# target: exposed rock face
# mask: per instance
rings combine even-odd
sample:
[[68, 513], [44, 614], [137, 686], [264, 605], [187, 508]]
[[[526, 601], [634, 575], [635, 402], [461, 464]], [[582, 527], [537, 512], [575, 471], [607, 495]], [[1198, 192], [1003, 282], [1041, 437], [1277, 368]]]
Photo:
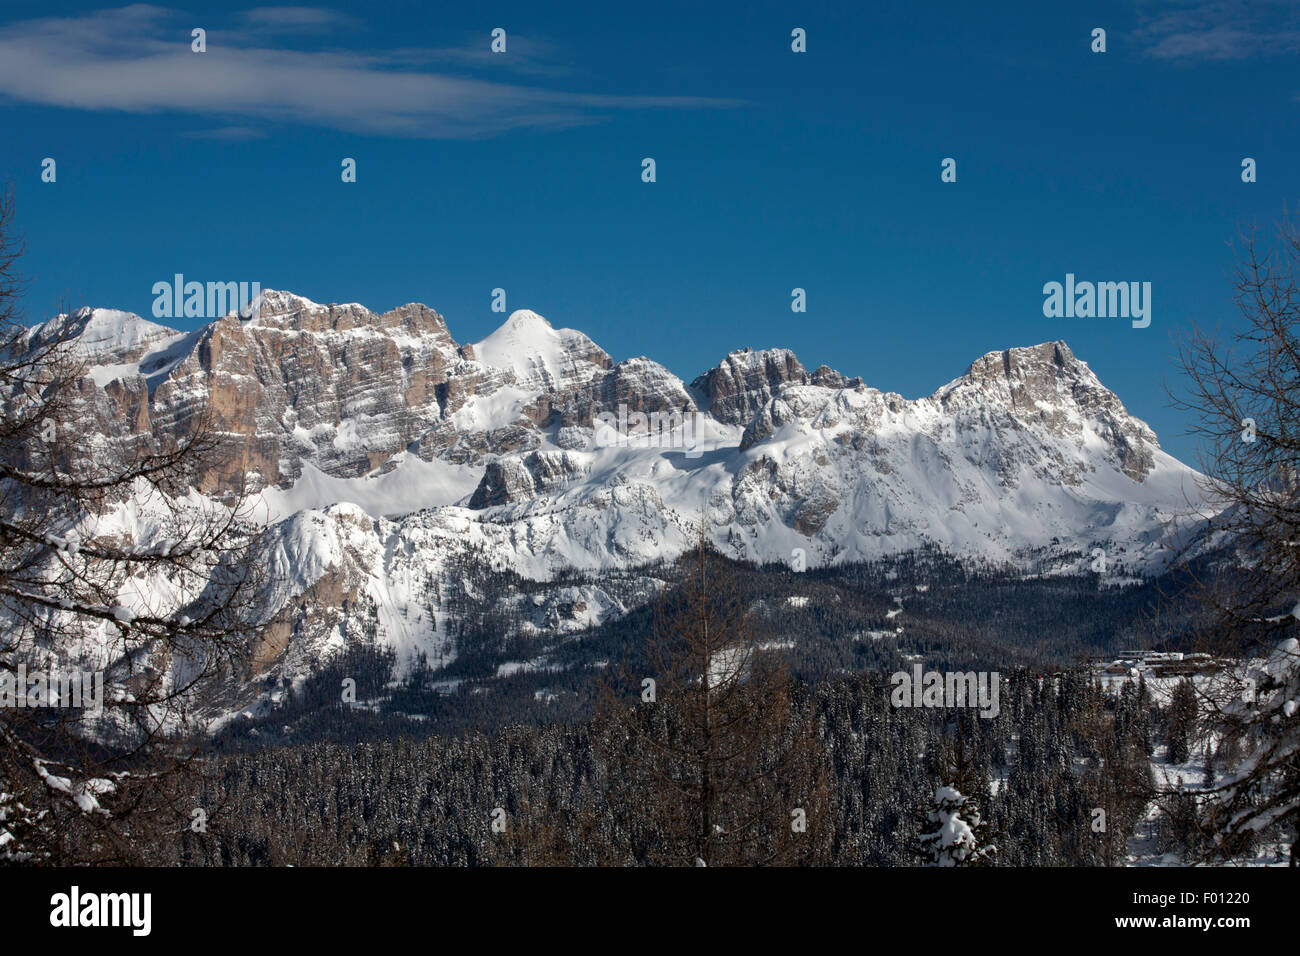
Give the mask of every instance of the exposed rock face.
[[255, 470], [270, 484], [294, 481], [305, 459], [329, 474], [352, 477], [368, 473], [421, 437], [445, 415], [438, 390], [464, 363], [441, 316], [421, 305], [407, 305], [378, 316], [358, 305], [318, 306], [292, 295], [267, 293], [260, 318], [246, 323], [232, 316], [212, 324], [193, 350], [155, 390], [154, 403], [182, 420], [196, 409], [195, 398], [208, 400], [217, 427], [243, 437], [243, 462], [232, 462], [232, 469]]
[[1153, 450], [1159, 447], [1155, 435], [1146, 424], [1129, 416], [1119, 398], [1103, 386], [1087, 365], [1076, 358], [1063, 340], [1025, 348], [1017, 348], [990, 353], [975, 361], [964, 376], [952, 383], [937, 396], [946, 411], [957, 411], [977, 406], [998, 406], [1008, 411], [1017, 421], [1029, 425], [1042, 425], [1050, 434], [1079, 441], [1086, 421], [1107, 442], [1126, 475], [1139, 481], [1154, 468]]
[[827, 366], [819, 366], [812, 374], [810, 380], [812, 384], [830, 388], [855, 388], [863, 385], [863, 380], [859, 377], [850, 378]]
[[507, 457], [496, 459], [487, 465], [483, 478], [469, 502], [469, 508], [478, 510], [529, 499], [562, 486], [566, 482], [583, 475], [586, 470], [581, 458], [567, 452], [533, 452], [521, 458]]
[[[495, 335], [474, 347], [455, 343], [440, 314], [414, 303], [378, 315], [356, 304], [322, 306], [288, 293], [268, 291], [259, 317], [248, 322], [230, 315], [186, 336], [123, 313], [88, 310], [50, 322], [31, 338], [34, 345], [55, 335], [56, 325], [80, 328], [85, 353], [96, 362], [96, 382], [104, 388], [99, 417], [106, 432], [128, 425], [138, 433], [156, 431], [160, 441], [177, 440], [206, 408], [214, 428], [234, 439], [224, 460], [205, 476], [203, 491], [228, 489], [249, 474], [267, 485], [292, 485], [307, 462], [326, 474], [351, 479], [381, 469], [396, 455], [408, 450], [423, 458], [479, 463], [489, 456], [536, 448], [538, 428], [551, 418], [552, 406], [599, 381], [613, 366], [612, 360], [582, 333], [553, 329], [536, 313], [518, 312]], [[508, 420], [481, 427], [473, 415], [455, 417], [477, 397], [489, 398], [505, 388], [528, 394]], [[629, 390], [627, 370], [616, 372], [608, 391]]]
[[720, 365], [696, 379], [691, 386], [706, 396], [709, 414], [720, 422], [742, 426], [750, 422], [765, 403], [789, 384], [807, 384], [811, 378], [792, 352], [786, 349], [773, 349], [757, 351], [747, 349], [731, 352]]
[[617, 414], [620, 406], [625, 406], [629, 412], [693, 412], [697, 410], [695, 401], [679, 379], [657, 362], [642, 357], [622, 361], [608, 373], [592, 381], [578, 391], [564, 409], [560, 420], [565, 426], [577, 425], [590, 428], [596, 416], [603, 412]]

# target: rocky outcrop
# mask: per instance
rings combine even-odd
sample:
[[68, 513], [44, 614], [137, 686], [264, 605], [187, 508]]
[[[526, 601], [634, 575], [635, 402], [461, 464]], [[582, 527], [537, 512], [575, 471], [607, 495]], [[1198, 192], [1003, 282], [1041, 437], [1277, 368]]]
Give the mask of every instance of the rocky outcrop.
[[609, 372], [580, 389], [564, 407], [561, 417], [561, 425], [590, 428], [597, 417], [603, 413], [618, 415], [621, 406], [633, 413], [693, 412], [697, 410], [695, 401], [679, 379], [660, 364], [644, 357], [627, 360], [618, 364]]
[[807, 384], [811, 378], [790, 349], [753, 350], [746, 349], [730, 353], [723, 362], [692, 382], [692, 387], [706, 397], [708, 413], [721, 423], [745, 426], [767, 402], [789, 384]]
[[556, 489], [585, 473], [585, 466], [581, 458], [567, 452], [534, 452], [522, 457], [505, 457], [495, 459], [486, 466], [484, 475], [469, 502], [469, 508], [477, 510], [526, 500]]

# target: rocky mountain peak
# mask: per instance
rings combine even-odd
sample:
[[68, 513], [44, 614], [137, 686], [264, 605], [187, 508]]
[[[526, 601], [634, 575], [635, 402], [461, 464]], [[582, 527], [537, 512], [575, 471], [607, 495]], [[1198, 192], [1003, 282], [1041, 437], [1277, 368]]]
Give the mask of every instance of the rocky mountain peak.
[[1043, 427], [1050, 434], [1076, 441], [1080, 440], [1085, 423], [1108, 444], [1125, 474], [1139, 481], [1155, 466], [1152, 452], [1160, 447], [1155, 435], [1145, 423], [1129, 415], [1119, 398], [1102, 384], [1085, 362], [1077, 358], [1064, 341], [1057, 341], [987, 353], [971, 365], [967, 373], [934, 395], [944, 409], [954, 413], [978, 406], [994, 406], [1004, 409], [1022, 423]]
[[530, 329], [537, 329], [539, 326], [547, 330], [553, 330], [551, 323], [541, 315], [529, 309], [518, 309], [511, 313], [507, 320], [500, 328], [505, 329], [510, 329], [519, 334], [527, 334]]
[[1085, 363], [1077, 359], [1065, 341], [1053, 341], [1032, 346], [1011, 348], [987, 353], [973, 362], [963, 377], [998, 388], [1004, 383], [1011, 389], [1064, 379], [1081, 382], [1100, 388], [1100, 383]]
[[542, 316], [530, 310], [517, 310], [491, 335], [472, 346], [472, 357], [484, 365], [513, 372], [517, 385], [542, 391], [567, 392], [587, 383], [604, 371], [613, 367], [613, 359], [583, 333], [569, 328], [556, 329]]
[[72, 312], [58, 315], [34, 329], [28, 343], [37, 348], [70, 336], [75, 337], [77, 352], [87, 358], [104, 364], [132, 362], [160, 343], [177, 338], [179, 333], [172, 329], [147, 320], [133, 313], [110, 309], [83, 307]]

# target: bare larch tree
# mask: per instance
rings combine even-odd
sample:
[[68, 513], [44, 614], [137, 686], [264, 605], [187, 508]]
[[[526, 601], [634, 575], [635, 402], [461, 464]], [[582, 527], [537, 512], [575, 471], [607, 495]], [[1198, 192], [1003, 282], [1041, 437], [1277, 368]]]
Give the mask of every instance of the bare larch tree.
[[681, 560], [681, 582], [656, 610], [644, 675], [629, 672], [610, 684], [594, 724], [593, 738], [609, 775], [610, 811], [626, 822], [633, 854], [649, 863], [673, 865], [776, 865], [820, 862], [826, 858], [833, 827], [828, 765], [810, 702], [787, 672], [782, 654], [763, 639], [738, 580], [701, 534], [695, 549]]
[[[188, 494], [194, 469], [222, 454], [222, 444], [200, 413], [178, 439], [101, 426], [93, 415], [96, 386], [87, 376], [74, 314], [33, 331], [25, 325], [19, 304], [24, 287], [16, 269], [24, 247], [15, 230], [12, 186], [0, 196], [0, 699], [0, 860], [35, 863], [136, 862], [147, 859], [160, 831], [190, 825], [195, 808], [178, 804], [179, 782], [199, 751], [191, 714], [202, 690], [237, 667], [260, 612], [256, 528], [247, 522], [238, 490], [224, 503]], [[145, 515], [150, 534], [136, 534], [124, 514]], [[88, 707], [96, 679], [102, 682], [102, 705]]]
[[[1207, 529], [1231, 543], [1233, 558], [1205, 577], [1199, 590], [1209, 613], [1208, 644], [1241, 663], [1206, 684], [1202, 699], [1209, 737], [1230, 765], [1203, 797], [1204, 821], [1215, 853], [1242, 853], [1260, 833], [1300, 829], [1300, 648], [1296, 643], [1300, 630], [1300, 230], [1285, 214], [1268, 242], [1253, 228], [1241, 238], [1235, 277], [1239, 320], [1225, 337], [1195, 330], [1182, 341], [1179, 364], [1191, 388], [1176, 404], [1194, 414], [1194, 432], [1202, 441], [1203, 494], [1210, 506]], [[1300, 864], [1300, 839], [1292, 839], [1291, 865]]]

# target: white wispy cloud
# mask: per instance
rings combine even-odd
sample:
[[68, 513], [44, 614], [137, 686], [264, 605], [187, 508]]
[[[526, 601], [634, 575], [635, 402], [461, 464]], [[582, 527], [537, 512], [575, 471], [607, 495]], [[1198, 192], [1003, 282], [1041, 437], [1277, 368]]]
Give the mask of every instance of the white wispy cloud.
[[1148, 55], [1159, 59], [1179, 61], [1208, 60], [1238, 60], [1300, 52], [1300, 6], [1293, 0], [1185, 0], [1172, 3], [1143, 4], [1138, 37], [1145, 43]]
[[[30, 19], [0, 28], [0, 95], [17, 101], [82, 110], [137, 113], [178, 112], [218, 119], [242, 130], [261, 124], [298, 123], [354, 132], [416, 138], [479, 138], [521, 128], [561, 128], [593, 123], [622, 111], [656, 109], [718, 109], [739, 105], [736, 100], [690, 96], [630, 96], [564, 91], [471, 75], [494, 64], [474, 50], [440, 49], [357, 52], [342, 48], [305, 51], [271, 43], [282, 28], [313, 27], [313, 33], [337, 31], [346, 25], [332, 11], [309, 8], [267, 7], [245, 12], [232, 30], [208, 29], [206, 54], [190, 52], [190, 28], [205, 25], [157, 6], [134, 5], [75, 17]], [[512, 37], [506, 54], [494, 58], [504, 74], [513, 55], [516, 75], [547, 73], [538, 60], [545, 46]]]
[[251, 9], [238, 14], [240, 21], [250, 26], [268, 29], [300, 30], [307, 29], [324, 29], [356, 26], [359, 21], [354, 17], [342, 12], [324, 8], [293, 6], [270, 6]]

